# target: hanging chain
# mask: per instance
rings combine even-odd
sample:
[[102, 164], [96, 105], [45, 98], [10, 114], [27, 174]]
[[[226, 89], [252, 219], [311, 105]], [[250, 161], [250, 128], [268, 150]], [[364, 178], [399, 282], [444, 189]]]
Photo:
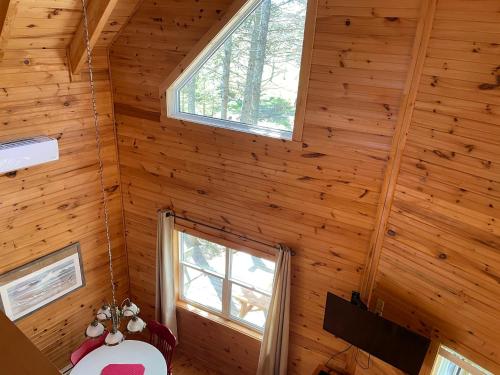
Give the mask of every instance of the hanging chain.
[[92, 57], [89, 34], [87, 12], [85, 0], [82, 1], [84, 24], [84, 34], [86, 41], [87, 58], [88, 62], [89, 74], [91, 91], [93, 115], [94, 119], [95, 134], [97, 147], [99, 172], [99, 178], [103, 204], [105, 229], [106, 235], [109, 264], [110, 278], [112, 293], [112, 305], [116, 307], [115, 288], [114, 275], [112, 263], [112, 252], [110, 231], [108, 207], [104, 182], [103, 163], [102, 158], [101, 141], [97, 108], [92, 63]]

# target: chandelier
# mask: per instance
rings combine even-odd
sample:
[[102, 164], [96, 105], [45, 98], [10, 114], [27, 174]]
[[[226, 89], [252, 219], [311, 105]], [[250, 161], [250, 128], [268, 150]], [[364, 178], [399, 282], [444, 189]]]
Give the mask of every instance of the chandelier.
[[119, 308], [114, 301], [111, 305], [106, 303], [99, 309], [96, 315], [96, 319], [87, 327], [85, 334], [88, 337], [93, 338], [97, 338], [104, 334], [105, 328], [104, 324], [111, 323], [111, 329], [105, 338], [105, 344], [109, 346], [113, 346], [121, 343], [124, 339], [123, 333], [119, 330], [121, 321], [124, 318], [129, 318], [127, 326], [127, 332], [134, 333], [139, 333], [145, 328], [146, 324], [138, 315], [140, 311], [139, 307], [133, 303], [128, 298], [123, 301]]
[[112, 260], [112, 251], [110, 234], [108, 205], [104, 183], [103, 166], [99, 122], [96, 101], [96, 96], [93, 75], [92, 58], [88, 25], [88, 21], [85, 0], [82, 0], [84, 27], [84, 35], [86, 39], [86, 45], [93, 114], [96, 142], [98, 156], [99, 178], [101, 192], [103, 204], [105, 231], [106, 236], [112, 297], [111, 303], [106, 303], [97, 311], [96, 318], [90, 323], [85, 332], [85, 335], [90, 338], [97, 338], [101, 336], [105, 333], [106, 325], [110, 323], [111, 327], [105, 339], [105, 345], [112, 346], [121, 343], [124, 339], [124, 335], [120, 330], [121, 321], [125, 318], [129, 319], [127, 326], [127, 332], [134, 333], [139, 333], [145, 328], [146, 324], [138, 315], [140, 311], [139, 307], [128, 298], [123, 301], [121, 305], [117, 305], [115, 294], [115, 284]]

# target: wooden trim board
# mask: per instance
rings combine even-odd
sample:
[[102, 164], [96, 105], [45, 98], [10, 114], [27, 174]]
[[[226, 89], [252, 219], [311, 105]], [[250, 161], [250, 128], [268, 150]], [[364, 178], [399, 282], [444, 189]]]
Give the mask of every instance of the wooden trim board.
[[295, 141], [302, 141], [304, 126], [308, 93], [310, 78], [312, 59], [317, 17], [318, 0], [309, 0], [307, 6], [307, 10], [304, 34], [303, 46], [300, 71], [298, 91], [297, 94], [296, 109], [292, 139]]

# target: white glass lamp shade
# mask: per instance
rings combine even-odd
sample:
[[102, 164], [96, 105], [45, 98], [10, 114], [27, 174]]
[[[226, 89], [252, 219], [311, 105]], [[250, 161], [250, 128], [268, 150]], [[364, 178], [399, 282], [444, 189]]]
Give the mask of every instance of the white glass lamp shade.
[[118, 330], [114, 331], [112, 331], [106, 336], [105, 341], [105, 345], [110, 346], [118, 345], [120, 343], [124, 340], [124, 335]]
[[101, 320], [106, 320], [111, 318], [111, 310], [109, 306], [107, 305], [103, 305], [98, 311], [96, 315], [97, 319]]
[[87, 337], [92, 338], [96, 338], [102, 335], [104, 331], [104, 326], [96, 320], [95, 320], [87, 327], [86, 332], [85, 331]]
[[123, 316], [129, 317], [137, 315], [140, 311], [139, 307], [135, 304], [131, 302], [129, 302], [123, 306]]
[[127, 326], [127, 330], [132, 333], [138, 333], [144, 331], [142, 330], [146, 327], [146, 323], [140, 318], [135, 316], [128, 322]]

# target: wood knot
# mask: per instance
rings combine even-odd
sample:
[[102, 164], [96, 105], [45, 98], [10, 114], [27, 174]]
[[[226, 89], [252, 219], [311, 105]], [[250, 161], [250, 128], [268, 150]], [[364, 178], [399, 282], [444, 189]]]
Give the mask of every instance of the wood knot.
[[112, 186], [111, 186], [105, 189], [106, 192], [111, 193], [115, 192], [118, 188], [120, 186], [117, 184]]
[[310, 153], [302, 154], [302, 157], [307, 158], [317, 158], [325, 156], [325, 154], [317, 152], [313, 152], [315, 153]]

